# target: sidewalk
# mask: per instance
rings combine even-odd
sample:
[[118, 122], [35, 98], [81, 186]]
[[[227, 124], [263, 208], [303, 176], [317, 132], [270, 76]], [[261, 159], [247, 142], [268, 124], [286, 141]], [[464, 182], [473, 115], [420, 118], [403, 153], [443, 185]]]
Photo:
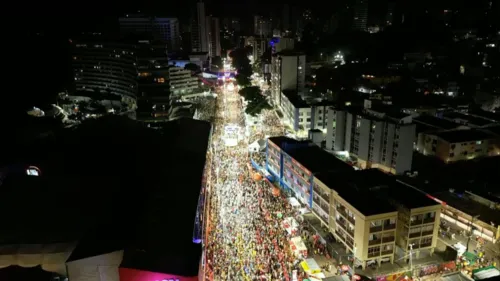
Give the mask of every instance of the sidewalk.
[[[466, 235], [460, 235], [460, 229], [453, 224], [447, 223], [446, 227], [450, 226], [450, 233], [454, 233], [455, 235], [454, 239], [452, 239], [446, 235], [445, 236], [439, 235], [439, 240], [443, 243], [453, 248], [453, 244], [454, 245], [459, 242], [465, 246], [467, 246], [467, 242], [468, 238]], [[486, 259], [494, 259], [500, 265], [500, 246], [489, 241], [485, 240], [484, 243], [483, 249]], [[473, 253], [477, 249], [478, 243], [473, 235], [469, 243], [469, 249], [468, 251]]]

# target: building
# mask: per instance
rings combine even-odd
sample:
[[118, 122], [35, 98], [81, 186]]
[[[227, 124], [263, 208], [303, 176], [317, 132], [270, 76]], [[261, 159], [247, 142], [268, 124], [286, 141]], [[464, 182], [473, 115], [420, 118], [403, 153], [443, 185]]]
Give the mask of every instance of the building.
[[[2, 267], [21, 266], [39, 267], [46, 271], [58, 273], [72, 281], [94, 280], [99, 281], [183, 280], [194, 281], [203, 275], [202, 261], [201, 228], [203, 219], [205, 183], [205, 163], [212, 128], [208, 122], [186, 119], [167, 122], [161, 131], [148, 129], [132, 120], [115, 116], [111, 116], [83, 123], [71, 129], [57, 131], [57, 138], [36, 145], [36, 154], [24, 159], [22, 164], [12, 166], [2, 185], [3, 196], [0, 208], [5, 213], [16, 207], [21, 197], [25, 204], [22, 212], [12, 212], [4, 218], [0, 242], [1, 249], [0, 258]], [[25, 169], [36, 158], [45, 160], [36, 162], [41, 173], [27, 177]], [[75, 156], [74, 149], [77, 145], [81, 155], [108, 155], [98, 161], [85, 157]], [[161, 159], [177, 158], [175, 166]], [[180, 213], [174, 216], [169, 215], [174, 208]], [[126, 162], [143, 164], [139, 165], [121, 165]], [[101, 143], [118, 144], [115, 148]], [[181, 181], [171, 181], [178, 176]], [[72, 167], [69, 174], [66, 167]], [[127, 153], [120, 149], [126, 147]]]
[[442, 209], [441, 218], [459, 229], [470, 231], [472, 224], [474, 234], [486, 240], [494, 243], [500, 239], [500, 210], [498, 209], [491, 208], [491, 206], [478, 201], [476, 195], [469, 192], [456, 192], [453, 190], [448, 191], [434, 192], [429, 196], [437, 202], [442, 204]]
[[140, 38], [143, 39], [149, 39], [160, 40], [166, 42], [169, 51], [176, 51], [180, 49], [181, 45], [181, 38], [178, 18], [166, 18], [148, 17], [140, 15], [127, 15], [127, 16], [119, 18], [120, 30], [123, 35], [131, 34], [140, 35], [145, 35], [150, 38]]
[[206, 24], [207, 20], [206, 21], [205, 6], [203, 1], [198, 1], [196, 8], [196, 17], [192, 18], [191, 35], [191, 42], [192, 52], [209, 52], [208, 32]]
[[121, 110], [130, 111], [135, 111], [138, 88], [136, 62], [136, 57], [133, 51], [134, 47], [130, 45], [122, 44], [98, 42], [92, 40], [73, 43], [74, 47], [72, 51], [72, 63], [74, 74], [76, 96], [85, 96], [92, 100], [96, 100], [109, 101], [109, 103], [102, 103], [107, 107], [116, 108], [115, 104], [118, 103]]
[[368, 17], [368, 0], [357, 0], [355, 5], [354, 7], [354, 11], [353, 26], [352, 24], [353, 29], [361, 31], [367, 31]]
[[396, 256], [407, 257], [412, 248], [417, 257], [432, 255], [436, 246], [440, 221], [441, 204], [431, 199], [413, 187], [399, 181], [395, 178], [375, 169], [356, 171], [351, 167], [310, 142], [293, 140], [285, 137], [272, 137], [267, 140], [266, 157], [266, 168], [280, 181], [280, 185], [298, 198], [301, 203], [310, 208], [312, 212], [346, 248], [355, 258], [354, 265], [364, 267], [372, 261], [379, 263], [386, 261], [393, 262]]
[[284, 38], [274, 38], [270, 41], [271, 49], [272, 54], [273, 54], [288, 50], [293, 50], [294, 48], [294, 39], [292, 38], [288, 38], [282, 37]]
[[169, 69], [169, 77], [170, 91], [172, 95], [179, 95], [192, 93], [195, 89], [199, 88], [199, 82], [197, 77], [192, 77], [191, 71], [180, 67], [170, 66]]
[[263, 16], [255, 15], [254, 18], [254, 35], [261, 37], [271, 37], [272, 35], [273, 28], [272, 24], [272, 20], [264, 17]]
[[313, 203], [319, 203], [323, 210], [324, 216], [329, 210], [329, 220], [326, 220], [326, 216], [320, 219], [324, 225], [329, 227], [331, 233], [351, 251], [357, 259], [355, 263], [364, 267], [366, 263], [374, 260], [379, 264], [384, 261], [394, 262], [394, 257], [408, 257], [410, 250], [413, 250], [417, 258], [427, 255], [432, 255], [437, 243], [440, 220], [441, 205], [417, 190], [376, 169], [370, 169], [344, 174], [334, 173], [318, 174], [315, 179], [313, 191]]
[[304, 93], [305, 89], [305, 81], [306, 59], [305, 54], [291, 51], [284, 51], [273, 55], [271, 65], [271, 94], [274, 98], [274, 100], [278, 100], [283, 90], [294, 90], [300, 95]]
[[455, 130], [421, 133], [418, 136], [417, 150], [425, 155], [434, 156], [446, 163], [464, 160], [471, 160], [479, 157], [494, 156], [499, 154], [498, 144], [500, 139], [499, 137], [489, 132], [476, 129], [457, 129]]
[[314, 174], [322, 172], [335, 171], [339, 171], [344, 172], [352, 170], [352, 167], [308, 141], [299, 141], [285, 137], [272, 137], [267, 140], [266, 155], [266, 165], [268, 170], [280, 181], [280, 185], [286, 189], [292, 191], [298, 200], [312, 209], [313, 203], [311, 195], [312, 193]]
[[209, 45], [208, 49], [209, 55], [209, 57], [220, 57], [221, 55], [220, 32], [220, 27], [219, 18], [208, 16], [207, 15], [206, 19], [207, 41]]
[[283, 90], [277, 103], [284, 116], [284, 122], [290, 126], [295, 132], [304, 131], [308, 131], [311, 127], [311, 115], [312, 110], [311, 106], [307, 103], [300, 97], [296, 91], [292, 90]]
[[329, 150], [348, 152], [350, 156], [356, 159], [356, 165], [362, 169], [369, 168], [377, 168], [395, 174], [400, 174], [411, 170], [414, 143], [415, 139], [415, 124], [412, 124], [412, 116], [397, 112], [393, 112], [390, 107], [370, 108], [363, 108], [347, 107], [345, 108], [332, 108], [328, 112], [326, 147]]

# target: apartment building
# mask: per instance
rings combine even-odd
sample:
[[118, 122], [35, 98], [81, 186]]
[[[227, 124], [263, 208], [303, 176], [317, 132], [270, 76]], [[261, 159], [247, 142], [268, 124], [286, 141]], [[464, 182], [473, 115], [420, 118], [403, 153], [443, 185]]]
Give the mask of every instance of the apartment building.
[[309, 141], [299, 141], [285, 137], [272, 137], [267, 140], [266, 153], [266, 165], [268, 170], [279, 179], [280, 185], [284, 188], [291, 191], [300, 202], [310, 207], [313, 205], [312, 200], [313, 179], [315, 174], [323, 172], [331, 172], [335, 171], [346, 172], [352, 171], [352, 167], [323, 150]]
[[170, 67], [169, 70], [170, 86], [170, 90], [171, 94], [175, 95], [179, 95], [191, 93], [200, 86], [197, 77], [191, 77], [191, 71], [183, 68], [177, 67]]
[[[181, 45], [181, 36], [178, 18], [167, 18], [149, 17], [142, 15], [127, 15], [124, 17], [119, 18], [120, 30], [123, 35], [134, 34], [141, 36], [147, 35], [156, 40], [160, 40], [166, 42], [167, 48], [170, 51], [175, 51], [180, 49]], [[141, 38], [145, 40], [150, 38]]]
[[442, 161], [447, 163], [465, 160], [469, 160], [481, 157], [492, 156], [497, 156], [500, 152], [498, 144], [500, 143], [500, 138], [499, 136], [489, 132], [477, 129], [459, 129], [455, 130], [421, 133], [418, 135], [417, 150], [424, 155], [434, 156]]
[[289, 51], [283, 51], [273, 55], [271, 62], [271, 94], [273, 102], [279, 101], [281, 93], [285, 90], [295, 90], [300, 95], [304, 93], [305, 83], [306, 57], [304, 53]]
[[402, 258], [408, 258], [412, 247], [417, 258], [423, 255], [432, 255], [437, 242], [440, 219], [441, 205], [415, 189], [376, 169], [370, 169], [348, 173], [318, 173], [313, 180], [313, 198], [312, 211], [330, 231], [356, 258], [355, 264], [365, 267], [367, 262], [374, 261], [379, 262], [393, 262], [395, 257]]
[[362, 169], [373, 168], [377, 168], [390, 173], [397, 174], [401, 174], [411, 169], [416, 126], [412, 122], [412, 116], [395, 111], [393, 111], [390, 107], [382, 106], [378, 108], [360, 108], [356, 107], [332, 108], [328, 109], [326, 144], [327, 150], [345, 151], [356, 160], [356, 165]]
[[295, 90], [285, 90], [281, 92], [279, 101], [278, 102], [278, 107], [282, 112], [284, 116], [284, 122], [288, 124], [294, 131], [308, 131], [311, 127], [311, 119], [312, 111], [311, 106], [304, 101], [298, 94]]

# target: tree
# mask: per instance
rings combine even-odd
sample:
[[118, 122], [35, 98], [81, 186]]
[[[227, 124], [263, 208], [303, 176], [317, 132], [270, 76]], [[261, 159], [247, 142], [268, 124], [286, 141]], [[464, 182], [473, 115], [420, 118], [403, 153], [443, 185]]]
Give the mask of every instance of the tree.
[[184, 69], [189, 70], [193, 72], [198, 72], [200, 71], [200, 67], [196, 64], [192, 63], [187, 63], [184, 67]]
[[238, 93], [244, 98], [247, 103], [246, 110], [245, 108], [245, 113], [254, 116], [260, 114], [263, 109], [271, 109], [271, 107], [267, 101], [265, 96], [262, 95], [259, 87], [254, 86], [250, 86], [242, 89]]
[[248, 57], [247, 50], [243, 48], [239, 48], [232, 51], [230, 55], [232, 59], [232, 66], [237, 70], [238, 74], [243, 75], [249, 77], [252, 75], [252, 68], [250, 64], [250, 61]]
[[251, 86], [251, 82], [249, 77], [241, 74], [237, 74], [235, 78], [238, 85], [242, 87], [246, 87]]

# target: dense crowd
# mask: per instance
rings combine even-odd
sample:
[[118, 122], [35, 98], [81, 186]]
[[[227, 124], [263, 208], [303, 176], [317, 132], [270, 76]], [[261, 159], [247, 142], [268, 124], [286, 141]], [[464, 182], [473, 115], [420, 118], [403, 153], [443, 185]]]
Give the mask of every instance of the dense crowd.
[[210, 185], [208, 221], [207, 225], [206, 262], [205, 273], [208, 280], [232, 280], [236, 281], [263, 280], [272, 281], [276, 280], [289, 281], [291, 272], [299, 266], [299, 259], [291, 252], [289, 235], [281, 225], [281, 218], [294, 215], [293, 211], [283, 197], [273, 195], [271, 183], [261, 180], [254, 180], [249, 162], [248, 141], [241, 141], [237, 146], [227, 147], [224, 142], [225, 126], [229, 124], [238, 124], [244, 128], [244, 123], [242, 104], [237, 95], [224, 94], [218, 98], [213, 136], [213, 153], [211, 169], [212, 176]]
[[195, 105], [197, 117], [196, 115], [196, 119], [212, 122], [214, 121], [215, 110], [216, 104], [216, 98], [211, 96], [207, 96], [209, 97], [199, 97], [192, 99], [192, 101]]

